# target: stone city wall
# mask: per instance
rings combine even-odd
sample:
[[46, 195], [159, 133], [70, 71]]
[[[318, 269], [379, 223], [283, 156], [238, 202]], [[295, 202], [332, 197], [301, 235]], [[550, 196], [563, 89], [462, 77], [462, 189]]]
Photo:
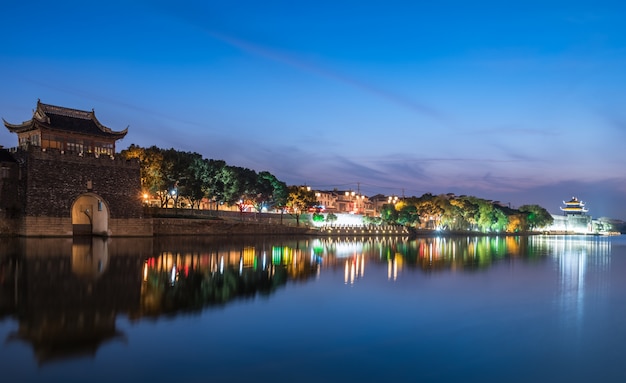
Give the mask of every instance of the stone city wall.
[[106, 202], [110, 210], [110, 218], [138, 218], [142, 217], [140, 174], [139, 162], [135, 160], [129, 161], [108, 156], [97, 157], [92, 154], [79, 155], [78, 153], [65, 152], [53, 149], [43, 150], [31, 147], [27, 150], [18, 150], [13, 154], [21, 164], [21, 192], [23, 193], [24, 215], [29, 216], [65, 217], [70, 215], [72, 205], [79, 195], [88, 192], [90, 186], [92, 192], [102, 197]]
[[302, 227], [271, 224], [261, 224], [246, 222], [239, 222], [215, 220], [191, 219], [169, 218], [153, 218], [153, 232], [155, 236], [180, 235], [256, 235], [261, 234], [266, 235], [309, 234], [313, 233], [307, 227], [301, 226]]

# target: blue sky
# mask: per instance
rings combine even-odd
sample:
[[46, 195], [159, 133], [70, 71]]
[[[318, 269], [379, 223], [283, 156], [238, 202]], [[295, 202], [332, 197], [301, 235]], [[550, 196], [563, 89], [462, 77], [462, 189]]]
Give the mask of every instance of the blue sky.
[[[113, 1], [101, 2], [15, 2], [1, 5], [0, 116], [13, 124], [29, 119], [38, 99], [45, 103], [87, 110], [94, 109], [100, 121], [116, 131], [129, 127], [129, 134], [118, 145], [118, 150], [134, 144], [198, 152], [207, 158], [222, 159], [232, 165], [268, 171], [289, 184], [306, 184], [319, 189], [358, 189], [365, 194], [421, 195], [425, 192], [467, 194], [508, 203], [515, 207], [534, 202], [557, 214], [563, 201], [575, 195], [587, 203], [591, 215], [626, 219], [626, 107], [626, 6], [620, 2], [528, 1], [513, 5], [497, 1], [375, 1], [196, 1]], [[0, 145], [15, 146], [17, 139], [4, 128], [0, 132]]]

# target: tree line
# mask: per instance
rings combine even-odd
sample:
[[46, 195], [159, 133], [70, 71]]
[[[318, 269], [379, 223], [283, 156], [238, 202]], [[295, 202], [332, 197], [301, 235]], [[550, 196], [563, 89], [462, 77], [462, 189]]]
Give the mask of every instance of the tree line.
[[[220, 204], [237, 206], [242, 210], [247, 206], [252, 206], [256, 211], [275, 210], [286, 211], [294, 215], [299, 223], [301, 215], [317, 204], [315, 192], [306, 187], [289, 186], [268, 171], [257, 172], [251, 169], [228, 165], [224, 160], [204, 159], [201, 154], [155, 147], [144, 148], [133, 144], [119, 154], [127, 159], [138, 159], [140, 163], [141, 186], [145, 193], [158, 200], [161, 207], [173, 206], [198, 209], [202, 200], [211, 201], [217, 210]], [[486, 232], [524, 232], [552, 224], [553, 218], [545, 209], [537, 205], [525, 205], [515, 209], [473, 196], [435, 195], [427, 193], [419, 197], [407, 197], [397, 202], [383, 205], [380, 217], [364, 217], [365, 223], [391, 223], [428, 229], [453, 230], [468, 230]], [[318, 212], [311, 216], [320, 220], [322, 214]]]
[[205, 199], [213, 203], [217, 210], [221, 204], [237, 206], [241, 209], [251, 205], [256, 211], [279, 209], [288, 209], [299, 216], [316, 203], [315, 193], [309, 189], [293, 186], [288, 186], [268, 171], [257, 172], [247, 168], [228, 165], [224, 160], [207, 159], [194, 152], [186, 152], [173, 149], [163, 149], [153, 146], [146, 148], [131, 144], [128, 149], [121, 151], [121, 156], [126, 159], [138, 159], [140, 163], [140, 174], [142, 190], [159, 201], [160, 207], [174, 206], [195, 209], [199, 208], [201, 203]]
[[427, 193], [419, 197], [412, 197], [406, 198], [395, 204], [384, 204], [379, 218], [369, 218], [370, 221], [380, 220], [386, 222], [392, 222], [404, 225], [427, 229], [459, 231], [464, 230], [487, 232], [525, 232], [550, 225], [553, 221], [552, 215], [545, 209], [538, 205], [523, 205], [516, 209], [511, 208], [492, 201], [472, 196], [434, 195]]

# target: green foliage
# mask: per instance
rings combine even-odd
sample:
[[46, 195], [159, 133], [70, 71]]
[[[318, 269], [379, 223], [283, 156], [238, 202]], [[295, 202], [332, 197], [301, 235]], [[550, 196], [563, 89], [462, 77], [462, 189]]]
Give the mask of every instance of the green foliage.
[[332, 223], [337, 221], [338, 217], [333, 213], [331, 212], [332, 213], [328, 213], [326, 217], [326, 222]]
[[323, 214], [318, 213], [314, 213], [312, 216], [313, 223], [314, 222], [324, 222], [325, 220], [325, 218]]
[[276, 206], [282, 206], [286, 203], [287, 185], [268, 172], [257, 173], [250, 169], [228, 165], [222, 160], [204, 159], [199, 153], [184, 152], [173, 149], [161, 149], [154, 146], [146, 149], [133, 144], [120, 153], [126, 159], [140, 159], [141, 184], [143, 191], [159, 198], [163, 208], [172, 202], [174, 206], [182, 206], [198, 207], [203, 197], [216, 202], [216, 207], [221, 203], [234, 204], [243, 199], [259, 208], [266, 206], [270, 208]]
[[413, 205], [403, 205], [398, 214], [397, 222], [402, 225], [411, 225], [415, 222], [419, 220], [417, 213], [417, 208]]
[[[552, 223], [552, 216], [544, 209], [536, 205], [523, 206], [518, 210], [503, 206], [496, 202], [471, 196], [438, 195], [436, 196], [428, 193], [418, 197], [412, 197], [406, 198], [400, 203], [396, 205], [384, 205], [381, 211], [381, 217], [385, 222], [419, 226], [427, 229], [450, 230], [476, 230], [487, 233], [498, 232], [522, 232], [534, 227], [542, 227]], [[400, 211], [395, 210], [400, 205]], [[416, 219], [412, 219], [415, 214]]]
[[383, 222], [390, 223], [394, 223], [397, 221], [398, 217], [398, 212], [396, 209], [394, 204], [384, 204], [381, 208], [381, 218]]
[[[205, 159], [199, 154], [155, 147], [143, 148], [133, 144], [119, 154], [125, 159], [139, 159], [142, 191], [160, 199], [161, 206], [188, 206], [195, 209], [204, 198], [215, 202], [216, 208], [220, 203], [237, 204], [241, 200], [253, 205], [259, 212], [262, 208], [287, 208], [296, 218], [298, 225], [301, 215], [318, 202], [314, 192], [305, 187], [295, 186], [289, 187], [266, 170], [258, 173], [250, 169], [228, 165], [222, 160]], [[502, 206], [497, 203], [472, 196], [436, 195], [427, 193], [419, 197], [409, 197], [396, 204], [382, 205], [380, 217], [363, 217], [364, 223], [371, 224], [391, 223], [443, 230], [479, 230], [483, 232], [520, 232], [537, 229], [552, 224], [553, 218], [545, 209], [537, 205], [525, 205], [516, 210]], [[325, 218], [326, 222], [336, 222], [337, 216], [330, 212]], [[313, 221], [325, 220], [322, 214], [313, 214]]]
[[288, 194], [287, 198], [286, 205], [292, 215], [294, 215], [296, 218], [297, 225], [299, 225], [300, 216], [304, 213], [306, 213], [309, 207], [316, 205], [317, 199], [314, 192], [307, 188], [302, 186], [290, 186], [288, 189]]
[[367, 225], [380, 225], [384, 222], [383, 221], [382, 217], [368, 216], [364, 216], [363, 219], [363, 223]]
[[519, 207], [520, 212], [526, 213], [526, 218], [528, 223], [528, 227], [531, 231], [536, 228], [541, 228], [552, 224], [554, 220], [551, 214], [545, 209], [540, 206], [536, 205], [524, 205]]

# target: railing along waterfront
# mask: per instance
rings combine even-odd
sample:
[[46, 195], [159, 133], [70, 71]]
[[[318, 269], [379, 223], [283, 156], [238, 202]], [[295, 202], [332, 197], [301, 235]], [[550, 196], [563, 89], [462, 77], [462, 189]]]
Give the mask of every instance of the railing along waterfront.
[[331, 235], [408, 235], [409, 233], [407, 228], [403, 226], [397, 225], [334, 225], [324, 225], [319, 228], [320, 233]]

